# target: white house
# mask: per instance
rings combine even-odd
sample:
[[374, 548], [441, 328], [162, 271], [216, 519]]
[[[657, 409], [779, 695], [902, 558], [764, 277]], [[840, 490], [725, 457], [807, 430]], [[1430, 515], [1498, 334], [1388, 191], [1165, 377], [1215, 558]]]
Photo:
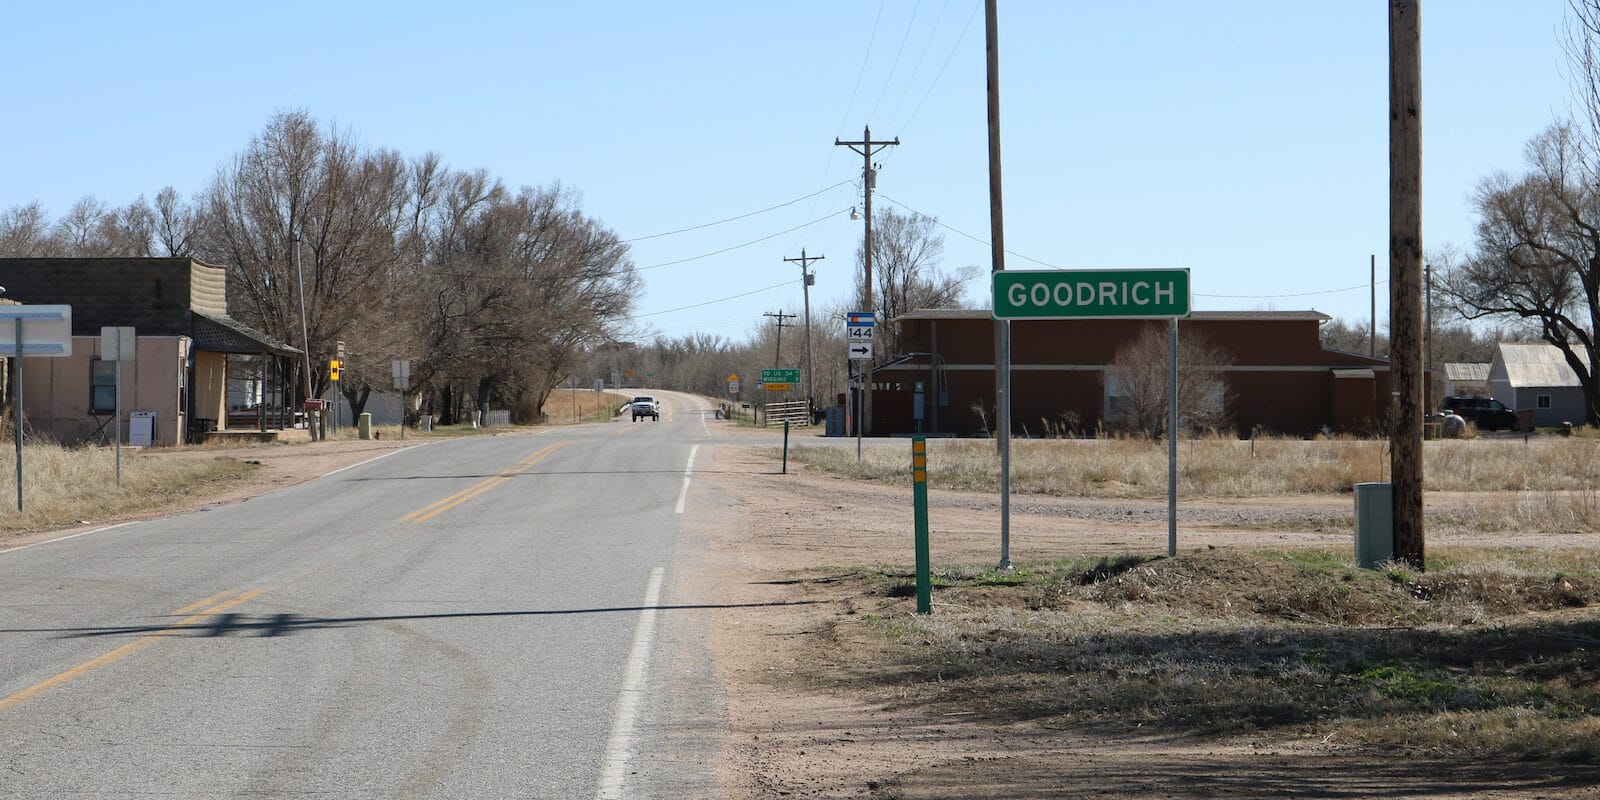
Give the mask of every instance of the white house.
[[1581, 423], [1585, 418], [1585, 405], [1582, 387], [1577, 376], [1559, 349], [1547, 343], [1500, 343], [1490, 367], [1488, 381], [1491, 396], [1516, 411], [1532, 410], [1534, 426], [1555, 426], [1565, 422]]

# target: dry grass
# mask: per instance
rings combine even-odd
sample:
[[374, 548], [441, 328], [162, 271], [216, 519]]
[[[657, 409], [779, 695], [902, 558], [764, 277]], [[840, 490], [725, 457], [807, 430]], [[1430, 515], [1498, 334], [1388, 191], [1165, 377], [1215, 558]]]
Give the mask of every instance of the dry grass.
[[0, 474], [5, 476], [7, 498], [0, 513], [0, 533], [57, 528], [101, 520], [115, 515], [134, 514], [168, 507], [172, 497], [203, 491], [207, 484], [227, 481], [253, 471], [258, 466], [235, 458], [189, 459], [160, 459], [131, 448], [123, 448], [120, 487], [115, 483], [115, 453], [111, 448], [68, 448], [52, 444], [27, 444], [23, 456], [23, 512], [17, 512], [15, 493], [16, 460], [14, 446], [8, 442], [0, 450]]
[[1339, 745], [1418, 747], [1459, 754], [1600, 763], [1600, 695], [1591, 654], [1600, 643], [1600, 622], [1571, 610], [1600, 604], [1600, 557], [1589, 551], [1443, 550], [1438, 561], [1449, 565], [1424, 575], [1353, 569], [1340, 554], [1318, 551], [1273, 552], [1203, 551], [1172, 559], [1136, 557], [1033, 565], [1008, 576], [973, 568], [941, 571], [932, 616], [913, 615], [902, 597], [908, 576], [898, 571], [856, 571], [860, 605], [883, 613], [841, 618], [828, 637], [837, 653], [818, 655], [818, 663], [843, 662], [847, 668], [812, 676], [896, 707], [916, 707], [930, 715], [958, 711], [1001, 723], [1025, 721], [1113, 737], [1266, 735]]
[[[1239, 497], [1348, 492], [1354, 483], [1388, 480], [1389, 452], [1384, 441], [1343, 439], [1326, 440], [1266, 439], [1251, 441], [1209, 437], [1179, 441], [1179, 491], [1187, 496]], [[1578, 437], [1547, 437], [1531, 439], [1489, 439], [1426, 442], [1425, 479], [1428, 490], [1448, 491], [1593, 492], [1600, 484], [1600, 441]], [[1166, 493], [1166, 446], [1164, 442], [1139, 439], [1098, 439], [1094, 440], [1025, 440], [1012, 443], [1012, 489], [1018, 492], [1066, 496], [1159, 497]], [[983, 491], [997, 491], [999, 465], [993, 442], [965, 440], [929, 441], [928, 475], [934, 487]], [[905, 448], [867, 449], [858, 463], [853, 448], [802, 447], [792, 450], [790, 458], [816, 468], [865, 480], [901, 481], [909, 471], [909, 442]]]
[[[606, 421], [619, 406], [628, 402], [632, 397], [609, 392], [597, 393], [591, 390], [554, 389], [543, 407], [550, 424], [572, 424], [576, 422], [589, 422]], [[576, 400], [576, 413], [574, 413], [574, 400]]]

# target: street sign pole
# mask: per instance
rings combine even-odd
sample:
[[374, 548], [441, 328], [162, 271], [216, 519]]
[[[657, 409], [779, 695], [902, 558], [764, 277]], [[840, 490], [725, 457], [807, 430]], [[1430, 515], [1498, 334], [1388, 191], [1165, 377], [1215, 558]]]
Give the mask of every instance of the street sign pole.
[[[14, 357], [14, 397], [13, 414], [16, 463], [17, 511], [23, 512], [24, 441], [23, 362], [25, 354], [43, 357], [71, 357], [71, 307], [67, 305], [12, 305], [0, 307], [0, 320], [9, 319], [13, 321], [10, 355]], [[35, 341], [31, 345], [25, 342], [25, 321], [35, 324]]]
[[120, 488], [121, 460], [120, 456], [122, 435], [121, 426], [122, 405], [121, 400], [121, 373], [122, 369], [121, 350], [121, 339], [120, 334], [117, 338], [117, 358], [114, 369], [114, 380], [115, 384], [114, 395], [114, 413], [116, 417], [114, 428], [115, 443], [114, 447], [115, 455], [115, 485]]
[[14, 376], [14, 438], [16, 449], [16, 483], [17, 493], [16, 504], [19, 514], [23, 511], [23, 390], [22, 378], [23, 360], [22, 356], [24, 349], [22, 317], [18, 316], [15, 320], [15, 355], [13, 372]]
[[[1055, 270], [1010, 270], [991, 274], [994, 324], [1007, 325], [1011, 320], [1110, 319], [1163, 319], [1168, 321], [1169, 358], [1168, 369], [1169, 414], [1168, 433], [1168, 555], [1176, 555], [1177, 451], [1178, 420], [1177, 320], [1191, 313], [1190, 272], [1188, 268], [1151, 269]], [[1008, 470], [1002, 462], [1002, 567], [1007, 564], [1009, 495]], [[1009, 384], [1009, 340], [1000, 355]], [[1001, 402], [1009, 399], [1009, 385], [1003, 385]]]
[[1177, 553], [1176, 515], [1177, 503], [1177, 435], [1179, 418], [1178, 405], [1178, 360], [1177, 355], [1178, 333], [1178, 319], [1174, 317], [1168, 321], [1169, 367], [1168, 399], [1169, 403], [1168, 447], [1168, 557], [1175, 557]]

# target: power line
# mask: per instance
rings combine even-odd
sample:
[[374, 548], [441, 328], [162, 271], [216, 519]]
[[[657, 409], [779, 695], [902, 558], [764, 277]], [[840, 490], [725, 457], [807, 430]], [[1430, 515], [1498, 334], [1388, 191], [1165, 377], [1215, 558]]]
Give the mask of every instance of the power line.
[[632, 315], [630, 319], [642, 319], [705, 306], [737, 299], [784, 287], [795, 281], [785, 281], [778, 284], [734, 295], [671, 309], [645, 314]]
[[888, 75], [872, 108], [866, 116], [869, 120], [875, 115], [892, 82], [905, 46], [914, 27], [917, 14], [920, 10], [921, 0], [919, 0], [914, 7], [901, 41], [898, 47]]
[[863, 78], [868, 65], [883, 11], [887, 0], [880, 0], [880, 5], [873, 26], [860, 70], [843, 118], [837, 128], [839, 132], [843, 132], [843, 126], [849, 119]]
[[[1375, 284], [1367, 283], [1336, 289], [1292, 293], [1265, 295], [1241, 295], [1192, 293], [1196, 296], [1213, 298], [1234, 299], [1271, 299], [1301, 297], [1333, 294], [1369, 288]], [[1375, 285], [1386, 285], [1388, 280], [1377, 281]]]
[[[1217, 299], [1280, 299], [1334, 294], [1362, 289], [1367, 289], [1375, 284], [1365, 283], [1342, 288], [1291, 293], [1271, 294], [1217, 294], [1193, 292], [1193, 296]], [[912, 208], [880, 191], [876, 191], [877, 196], [955, 233], [987, 247], [990, 243], [947, 224], [936, 218]], [[1007, 249], [1006, 253], [1047, 268], [1062, 269], [1062, 267]], [[1375, 285], [1385, 285], [1389, 281], [1381, 279]]]
[[950, 0], [944, 0], [930, 32], [928, 38], [919, 54], [917, 61], [907, 78], [905, 85], [890, 114], [891, 129], [895, 129], [893, 123], [898, 117], [900, 111], [928, 52], [937, 36], [944, 15], [949, 6]]
[[908, 128], [930, 96], [945, 72], [976, 17], [979, 10], [983, 8], [983, 2], [978, 2], [956, 42], [953, 46], [944, 63], [923, 96], [904, 123], [899, 126], [899, 131]]
[[845, 213], [845, 209], [839, 209], [824, 216], [810, 221], [798, 226], [747, 242], [707, 253], [673, 261], [643, 267], [635, 268], [640, 272], [689, 262], [725, 253], [760, 243], [801, 229], [831, 217]]
[[801, 201], [812, 198], [839, 187], [853, 182], [853, 178], [844, 180], [809, 194], [763, 209], [716, 221], [665, 232], [621, 240], [625, 244], [664, 237], [714, 226], [747, 218], [792, 205]]

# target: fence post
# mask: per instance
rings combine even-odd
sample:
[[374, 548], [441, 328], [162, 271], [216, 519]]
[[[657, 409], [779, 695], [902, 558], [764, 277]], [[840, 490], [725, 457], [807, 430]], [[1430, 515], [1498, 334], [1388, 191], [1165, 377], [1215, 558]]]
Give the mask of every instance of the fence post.
[[784, 419], [784, 426], [783, 452], [782, 463], [782, 474], [787, 474], [787, 456], [789, 444], [789, 437], [790, 423], [788, 419]]
[[926, 439], [922, 436], [914, 436], [912, 442], [912, 467], [914, 507], [917, 614], [931, 614], [931, 573], [929, 547], [929, 531], [926, 478]]

